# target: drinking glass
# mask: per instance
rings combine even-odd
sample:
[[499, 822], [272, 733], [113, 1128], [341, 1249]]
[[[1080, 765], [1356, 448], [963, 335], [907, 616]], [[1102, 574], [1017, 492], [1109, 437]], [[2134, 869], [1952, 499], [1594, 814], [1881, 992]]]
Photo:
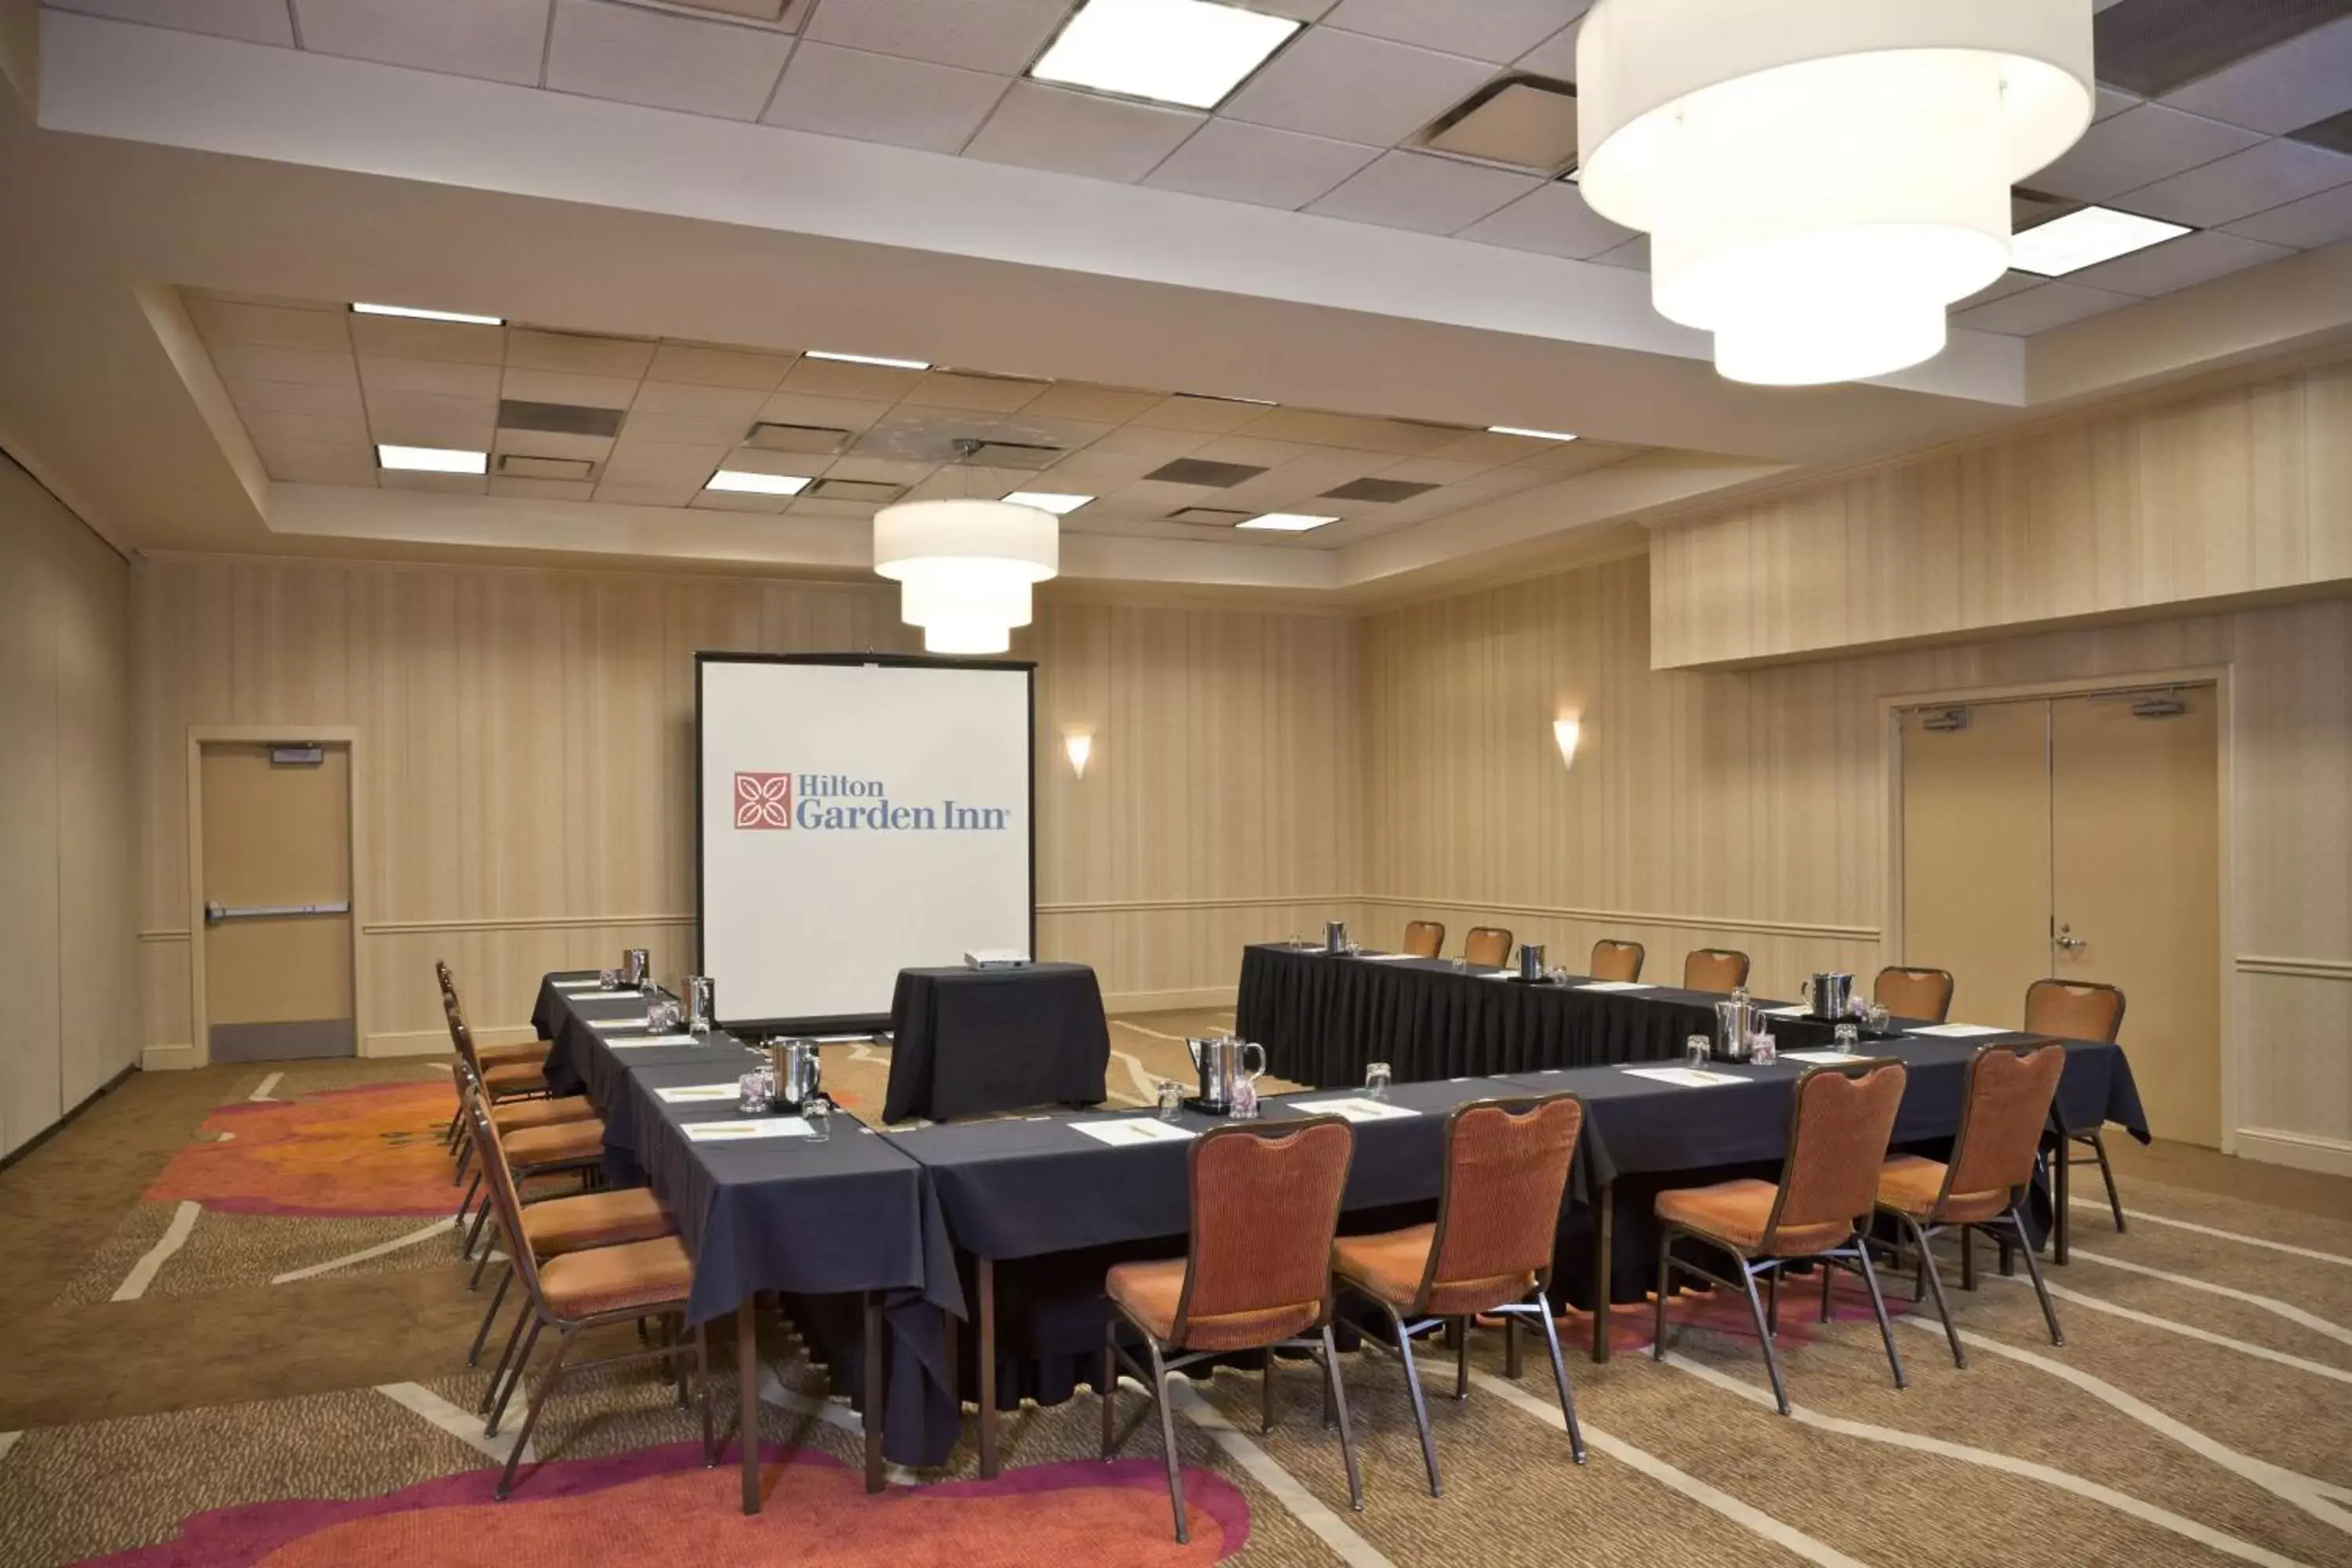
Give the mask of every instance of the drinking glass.
[[1185, 1087], [1181, 1081], [1173, 1079], [1160, 1079], [1157, 1085], [1158, 1115], [1160, 1121], [1172, 1123], [1180, 1121], [1185, 1094]]
[[828, 1141], [831, 1135], [830, 1111], [831, 1108], [829, 1101], [821, 1096], [810, 1098], [802, 1107], [802, 1116], [810, 1129], [812, 1140], [818, 1142]]
[[1232, 1119], [1244, 1121], [1258, 1119], [1261, 1108], [1259, 1097], [1254, 1080], [1242, 1078], [1234, 1083], [1229, 1114]]
[[1889, 1030], [1891, 1020], [1891, 1012], [1886, 1006], [1874, 1001], [1869, 1005], [1866, 1015], [1866, 1022], [1873, 1034], [1885, 1034]]
[[1749, 1058], [1754, 1065], [1769, 1065], [1777, 1059], [1777, 1043], [1775, 1036], [1769, 1032], [1759, 1032], [1751, 1038]]
[[1685, 1065], [1692, 1068], [1704, 1068], [1711, 1057], [1711, 1042], [1708, 1035], [1694, 1033], [1686, 1037], [1685, 1047]]
[[739, 1078], [739, 1110], [745, 1114], [762, 1114], [772, 1108], [773, 1096], [772, 1077], [765, 1068], [760, 1068]]
[[1391, 1065], [1383, 1060], [1368, 1063], [1365, 1082], [1365, 1098], [1375, 1100], [1386, 1100], [1389, 1097], [1391, 1076]]
[[1838, 1054], [1850, 1055], [1856, 1053], [1859, 1038], [1858, 1027], [1851, 1023], [1841, 1023], [1835, 1026], [1833, 1032], [1833, 1048]]
[[620, 977], [616, 969], [605, 968], [599, 971], [599, 989], [605, 992], [611, 992], [618, 988]]

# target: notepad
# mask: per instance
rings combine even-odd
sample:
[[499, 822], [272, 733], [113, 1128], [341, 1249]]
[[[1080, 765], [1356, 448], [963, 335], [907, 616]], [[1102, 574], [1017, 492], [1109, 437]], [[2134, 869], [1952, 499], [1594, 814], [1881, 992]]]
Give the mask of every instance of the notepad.
[[1763, 1016], [1774, 1017], [1790, 1018], [1804, 1018], [1811, 1016], [1811, 1010], [1801, 1005], [1793, 1005], [1763, 1009]]
[[1820, 1050], [1786, 1051], [1779, 1053], [1779, 1059], [1828, 1065], [1847, 1064], [1867, 1059], [1853, 1053], [1841, 1053], [1833, 1050], [1819, 1049]]
[[1490, 980], [1508, 980], [1513, 978], [1516, 972], [1509, 970], [1479, 971], [1479, 977]]
[[1945, 1024], [1920, 1027], [1906, 1031], [1915, 1036], [1951, 1038], [1966, 1038], [2003, 1034], [2011, 1032], [1999, 1027], [1967, 1024]]
[[1355, 954], [1359, 958], [1367, 962], [1399, 962], [1412, 959], [1415, 956], [1408, 953], [1373, 952]]
[[1627, 992], [1657, 988], [1650, 983], [1606, 981], [1587, 981], [1576, 988], [1587, 990], [1604, 992]]
[[587, 1020], [591, 1027], [599, 1030], [621, 1030], [644, 1029], [651, 1027], [648, 1021], [642, 1016]]
[[1181, 1142], [1195, 1136], [1190, 1129], [1151, 1119], [1140, 1118], [1069, 1122], [1073, 1130], [1106, 1144], [1115, 1146], [1130, 1146], [1155, 1142]]
[[1685, 1087], [1708, 1087], [1739, 1083], [1745, 1080], [1738, 1076], [1686, 1068], [1631, 1068], [1623, 1069], [1627, 1075]]
[[700, 1043], [698, 1037], [688, 1034], [670, 1034], [620, 1040], [606, 1041], [608, 1048], [616, 1050], [653, 1047], [688, 1046]]
[[1296, 1100], [1287, 1102], [1296, 1109], [1315, 1113], [1337, 1115], [1351, 1122], [1370, 1121], [1413, 1117], [1421, 1113], [1411, 1109], [1362, 1098], [1352, 1097], [1320, 1100]]
[[743, 1121], [689, 1123], [683, 1129], [689, 1140], [696, 1142], [726, 1142], [785, 1137], [807, 1138], [813, 1135], [808, 1123], [799, 1116]]
[[660, 1089], [656, 1091], [658, 1099], [665, 1103], [680, 1103], [735, 1100], [740, 1095], [740, 1087], [735, 1081], [689, 1085]]

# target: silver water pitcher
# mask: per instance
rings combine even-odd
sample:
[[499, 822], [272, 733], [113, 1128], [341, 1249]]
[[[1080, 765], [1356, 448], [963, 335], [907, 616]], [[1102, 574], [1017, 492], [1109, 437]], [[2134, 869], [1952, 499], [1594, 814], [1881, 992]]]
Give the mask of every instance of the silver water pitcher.
[[1326, 952], [1331, 954], [1339, 954], [1345, 952], [1347, 943], [1346, 925], [1343, 921], [1333, 920], [1326, 921]]
[[1519, 976], [1523, 981], [1538, 982], [1546, 978], [1546, 949], [1543, 944], [1521, 943], [1519, 950]]
[[1748, 1040], [1756, 1027], [1756, 1013], [1752, 1003], [1745, 990], [1740, 988], [1729, 997], [1713, 1003], [1716, 1018], [1715, 1056], [1720, 1060], [1745, 1061], [1748, 1054]]
[[688, 1013], [688, 1026], [691, 1032], [698, 1035], [708, 1033], [715, 1026], [715, 983], [712, 977], [705, 975], [690, 975], [685, 982]]
[[1817, 972], [1811, 976], [1807, 984], [1805, 998], [1809, 1014], [1815, 1018], [1833, 1020], [1843, 1019], [1849, 1016], [1853, 1007], [1854, 977], [1851, 973], [1834, 972]]
[[625, 951], [622, 976], [624, 984], [628, 988], [643, 990], [651, 982], [649, 949], [633, 948]]
[[[1213, 1037], [1188, 1037], [1187, 1045], [1199, 1077], [1198, 1101], [1202, 1110], [1216, 1114], [1225, 1114], [1234, 1108], [1235, 1085], [1241, 1082], [1254, 1083], [1265, 1070], [1265, 1053], [1263, 1046], [1228, 1036]], [[1255, 1066], [1248, 1064], [1247, 1053], [1255, 1052]]]
[[778, 1038], [768, 1041], [766, 1047], [781, 1100], [796, 1109], [821, 1092], [821, 1055], [817, 1041], [804, 1038]]

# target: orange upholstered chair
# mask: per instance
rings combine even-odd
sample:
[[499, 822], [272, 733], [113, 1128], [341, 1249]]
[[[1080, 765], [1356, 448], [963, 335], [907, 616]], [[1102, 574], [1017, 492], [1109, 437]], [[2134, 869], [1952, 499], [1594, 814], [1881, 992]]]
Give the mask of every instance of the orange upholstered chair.
[[1734, 950], [1699, 949], [1686, 955], [1683, 985], [1685, 990], [1727, 994], [1746, 984], [1751, 968], [1748, 954]]
[[1332, 1247], [1332, 1268], [1341, 1285], [1376, 1303], [1386, 1315], [1401, 1357], [1433, 1497], [1442, 1494], [1436, 1454], [1412, 1347], [1413, 1338], [1452, 1321], [1456, 1334], [1456, 1401], [1467, 1396], [1469, 1325], [1476, 1314], [1501, 1314], [1510, 1342], [1508, 1363], [1516, 1374], [1517, 1322], [1527, 1317], [1542, 1327], [1574, 1460], [1581, 1465], [1586, 1456], [1547, 1294], [1559, 1207], [1584, 1119], [1581, 1101], [1564, 1093], [1539, 1098], [1472, 1101], [1454, 1110], [1445, 1129], [1444, 1180], [1435, 1223], [1385, 1233], [1339, 1238]]
[[1590, 976], [1597, 981], [1638, 982], [1645, 957], [1645, 949], [1641, 943], [1612, 939], [1601, 939], [1593, 947], [1589, 965]]
[[1465, 962], [1471, 965], [1490, 968], [1500, 967], [1508, 962], [1514, 944], [1513, 933], [1507, 928], [1474, 927], [1466, 935], [1464, 954]]
[[2064, 1065], [2064, 1047], [2053, 1041], [2023, 1046], [1990, 1044], [1976, 1051], [1968, 1068], [1960, 1125], [1948, 1164], [1910, 1154], [1889, 1158], [1881, 1168], [1876, 1202], [1879, 1212], [1891, 1216], [1906, 1231], [1917, 1253], [1917, 1264], [1946, 1331], [1957, 1367], [1967, 1363], [1929, 1246], [1935, 1235], [1957, 1227], [1964, 1237], [1979, 1228], [2022, 1252], [2054, 1345], [2064, 1342], [2019, 1206], [2035, 1172], [2042, 1136]]
[[[2023, 1029], [2030, 1034], [2110, 1043], [2116, 1041], [2126, 1008], [2126, 996], [2118, 987], [2102, 983], [2043, 979], [2032, 983], [2025, 997]], [[2100, 1127], [2068, 1130], [2053, 1155], [2070, 1166], [2095, 1163], [2100, 1169], [2116, 1232], [2126, 1230], [2126, 1217]], [[2089, 1159], [2077, 1159], [2072, 1152], [2074, 1144], [2085, 1145], [2093, 1152]], [[2066, 1216], [2061, 1215], [2059, 1235], [2063, 1237]], [[2056, 1260], [2065, 1262], [2063, 1242]]]
[[1409, 922], [1404, 931], [1402, 951], [1413, 957], [1433, 959], [1442, 953], [1446, 927], [1441, 922], [1424, 920], [1415, 920]]
[[[1185, 1258], [1114, 1265], [1105, 1279], [1108, 1301], [1100, 1381], [1103, 1458], [1114, 1458], [1128, 1434], [1116, 1427], [1116, 1395], [1120, 1367], [1148, 1384], [1160, 1416], [1176, 1540], [1189, 1539], [1168, 1378], [1204, 1357], [1253, 1349], [1266, 1350], [1262, 1419], [1271, 1428], [1273, 1348], [1307, 1349], [1324, 1371], [1328, 1407], [1336, 1411], [1352, 1509], [1362, 1510], [1361, 1487], [1330, 1325], [1334, 1300], [1329, 1257], [1353, 1147], [1352, 1128], [1342, 1119], [1328, 1116], [1223, 1127], [1197, 1137], [1188, 1150], [1192, 1231]], [[1119, 1342], [1122, 1323], [1141, 1341], [1149, 1370]]]
[[[445, 1015], [459, 1056], [456, 1075], [462, 1115], [468, 1104], [478, 1102], [506, 1141], [505, 1149], [521, 1179], [572, 1173], [593, 1179], [602, 1167], [604, 1124], [592, 1110], [577, 1116], [570, 1114], [570, 1101], [540, 1100], [524, 1102], [533, 1108], [534, 1115], [509, 1129], [499, 1120], [515, 1107], [500, 1104], [478, 1067], [469, 1027], [453, 996], [445, 997]], [[492, 1213], [492, 1197], [485, 1189], [467, 1237], [465, 1254], [470, 1257]], [[487, 1179], [487, 1168], [478, 1165], [453, 1222], [462, 1226], [476, 1192]], [[468, 1125], [467, 1139], [467, 1157], [479, 1155], [482, 1147]], [[486, 1250], [474, 1270], [469, 1289], [478, 1286], [488, 1257]], [[562, 1108], [562, 1120], [541, 1120], [556, 1112], [538, 1109], [545, 1107]], [[584, 1109], [585, 1100], [574, 1099]]]
[[1880, 970], [1874, 985], [1874, 1000], [1896, 1016], [1925, 1019], [1940, 1024], [1948, 1020], [1955, 984], [1951, 973], [1939, 969], [1892, 966]]
[[[543, 1090], [543, 1067], [551, 1047], [550, 1042], [541, 1040], [505, 1046], [478, 1047], [473, 1064], [478, 1075], [495, 1069], [531, 1068], [530, 1072], [510, 1070], [504, 1072], [502, 1098], [514, 1098]], [[457, 1179], [463, 1179], [466, 1152], [470, 1152], [470, 1142], [463, 1136], [463, 1108], [454, 1111], [447, 1129], [447, 1142], [460, 1161]], [[436, 959], [435, 968], [446, 1009], [459, 1006], [452, 972], [445, 961]]]
[[[1654, 1356], [1662, 1359], [1666, 1350], [1666, 1303], [1676, 1269], [1745, 1292], [1759, 1337], [1779, 1409], [1785, 1416], [1790, 1410], [1775, 1348], [1779, 1276], [1787, 1262], [1809, 1259], [1853, 1268], [1868, 1287], [1897, 1388], [1906, 1382], [1876, 1276], [1860, 1230], [1875, 1207], [1878, 1182], [1907, 1074], [1899, 1060], [1864, 1058], [1850, 1064], [1810, 1068], [1795, 1084], [1787, 1154], [1778, 1185], [1751, 1178], [1661, 1193], [1654, 1202], [1660, 1234]], [[1686, 1237], [1730, 1258], [1737, 1279], [1724, 1277], [1675, 1254], [1674, 1243]], [[1765, 1277], [1774, 1298], [1769, 1313], [1756, 1289], [1758, 1277]]]

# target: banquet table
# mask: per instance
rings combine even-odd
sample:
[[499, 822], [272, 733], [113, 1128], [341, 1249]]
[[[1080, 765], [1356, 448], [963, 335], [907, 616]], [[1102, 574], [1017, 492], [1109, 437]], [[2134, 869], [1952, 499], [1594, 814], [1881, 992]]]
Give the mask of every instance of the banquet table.
[[934, 1121], [1059, 1103], [1091, 1105], [1103, 1101], [1109, 1041], [1098, 982], [1090, 966], [1070, 963], [1035, 963], [1007, 969], [912, 968], [899, 972], [890, 1016], [893, 1042], [883, 1121], [895, 1123], [919, 1117]]
[[[644, 999], [592, 997], [565, 990], [550, 975], [533, 1017], [555, 1046], [548, 1070], [551, 1087], [570, 1074], [597, 1100], [606, 1128], [606, 1166], [638, 1173], [672, 1213], [696, 1265], [686, 1316], [696, 1325], [735, 1311], [741, 1412], [759, 1409], [754, 1304], [761, 1291], [793, 1298], [816, 1318], [843, 1298], [858, 1301], [858, 1331], [848, 1345], [827, 1344], [835, 1359], [851, 1363], [865, 1422], [867, 1489], [879, 1489], [884, 1458], [912, 1463], [919, 1431], [919, 1393], [936, 1377], [921, 1368], [940, 1314], [965, 1311], [949, 1244], [919, 1166], [845, 1111], [835, 1110], [829, 1139], [782, 1136], [703, 1142], [688, 1130], [705, 1123], [742, 1121], [735, 1098], [680, 1099], [664, 1093], [734, 1082], [759, 1054], [717, 1030], [689, 1045], [632, 1047], [642, 1029], [597, 1030], [598, 1020], [643, 1017]], [[758, 1509], [756, 1424], [746, 1418], [743, 1432], [744, 1510]]]

